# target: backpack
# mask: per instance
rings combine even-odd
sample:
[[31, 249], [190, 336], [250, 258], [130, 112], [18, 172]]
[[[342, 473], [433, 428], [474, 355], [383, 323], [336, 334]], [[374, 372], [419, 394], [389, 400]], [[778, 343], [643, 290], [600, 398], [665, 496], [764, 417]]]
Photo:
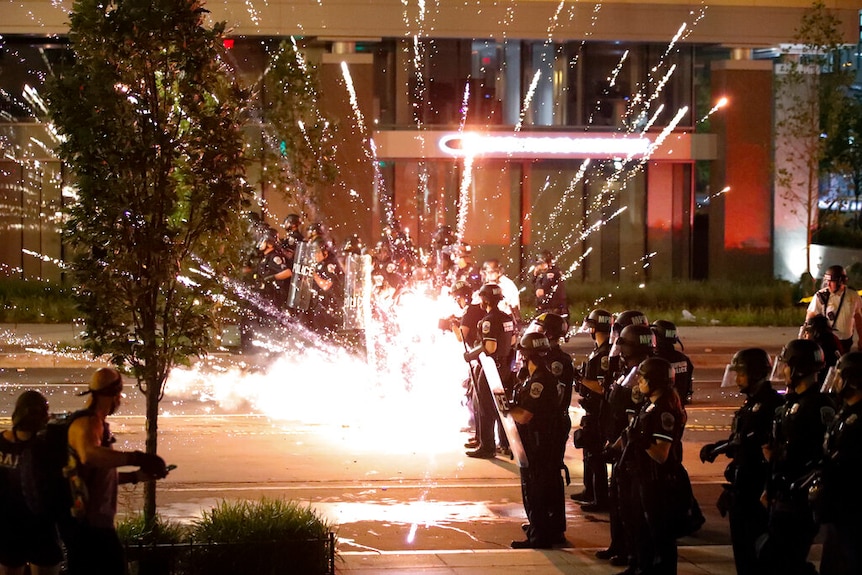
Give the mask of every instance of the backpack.
[[59, 520], [72, 516], [73, 503], [75, 499], [70, 484], [70, 469], [74, 474], [74, 466], [70, 466], [71, 453], [68, 444], [68, 430], [73, 421], [90, 412], [83, 410], [78, 412], [53, 415], [46, 428], [38, 433], [32, 441], [28, 449], [22, 454], [19, 466], [21, 474], [23, 496], [28, 509], [36, 516]]

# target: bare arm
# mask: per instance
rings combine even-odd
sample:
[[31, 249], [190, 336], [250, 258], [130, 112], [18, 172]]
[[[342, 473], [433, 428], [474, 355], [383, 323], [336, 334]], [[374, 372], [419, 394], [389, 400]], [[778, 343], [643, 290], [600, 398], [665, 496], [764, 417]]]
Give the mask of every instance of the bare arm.
[[84, 416], [77, 419], [70, 425], [68, 433], [69, 444], [75, 451], [83, 464], [101, 468], [115, 468], [130, 465], [131, 453], [114, 450], [101, 445], [101, 440], [103, 429], [101, 422], [96, 416]]

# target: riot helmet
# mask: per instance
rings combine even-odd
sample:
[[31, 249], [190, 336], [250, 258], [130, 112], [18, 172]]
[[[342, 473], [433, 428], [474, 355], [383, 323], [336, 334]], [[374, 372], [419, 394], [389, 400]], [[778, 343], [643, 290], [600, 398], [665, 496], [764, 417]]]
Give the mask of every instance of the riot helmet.
[[454, 297], [461, 297], [465, 299], [469, 302], [471, 299], [473, 294], [473, 290], [467, 282], [461, 281], [457, 281], [454, 285], [451, 291], [451, 295]]
[[745, 387], [741, 388], [743, 392], [748, 389], [753, 385], [768, 378], [772, 370], [772, 362], [768, 354], [764, 349], [758, 348], [747, 348], [738, 351], [734, 354], [730, 362], [725, 369], [725, 374], [722, 380], [721, 387], [734, 387], [736, 384], [736, 373], [741, 373], [746, 375], [747, 383]]
[[649, 357], [640, 363], [637, 369], [637, 374], [646, 381], [650, 393], [660, 390], [667, 390], [672, 388], [674, 380], [674, 373], [671, 364], [665, 359], [658, 357]]
[[525, 333], [521, 338], [516, 349], [520, 352], [522, 357], [537, 363], [539, 359], [547, 356], [551, 349], [550, 342], [548, 338], [545, 334], [537, 332]]
[[790, 371], [788, 385], [792, 390], [804, 379], [819, 372], [825, 365], [825, 355], [819, 344], [812, 340], [800, 339], [795, 339], [786, 344], [780, 353], [774, 366], [772, 379], [784, 379], [784, 368], [788, 367]]
[[681, 343], [678, 337], [676, 325], [672, 322], [667, 320], [658, 320], [649, 326], [653, 331], [656, 337], [656, 345], [661, 348], [668, 347], [673, 347], [675, 343]]
[[582, 329], [592, 334], [599, 332], [607, 334], [610, 334], [613, 323], [613, 316], [609, 311], [602, 309], [593, 309], [583, 321]]
[[503, 298], [502, 290], [498, 284], [485, 284], [478, 290], [477, 295], [481, 298], [484, 303], [496, 306]]
[[629, 325], [623, 328], [616, 342], [617, 347], [624, 359], [630, 359], [645, 358], [653, 354], [655, 347], [655, 336], [648, 325], [639, 325]]
[[840, 357], [835, 367], [834, 372], [836, 376], [832, 382], [827, 381], [824, 385], [823, 391], [828, 392], [837, 392], [844, 397], [851, 396], [857, 392], [862, 391], [862, 352], [857, 351], [847, 353]]
[[626, 310], [617, 315], [613, 320], [611, 336], [612, 343], [616, 341], [624, 328], [630, 325], [638, 325], [649, 326], [649, 322], [646, 316], [642, 312], [635, 310]]
[[309, 242], [309, 246], [312, 250], [312, 253], [320, 253], [325, 255], [329, 255], [332, 251], [332, 247], [331, 242], [323, 237], [319, 236]]
[[291, 231], [299, 229], [301, 222], [301, 218], [298, 214], [292, 213], [287, 215], [284, 219], [283, 224], [283, 228], [289, 231]]
[[540, 314], [535, 320], [535, 323], [541, 326], [542, 330], [550, 340], [555, 341], [565, 337], [568, 332], [568, 324], [564, 317], [557, 314], [548, 312]]
[[320, 222], [314, 222], [309, 225], [307, 233], [309, 240], [313, 240], [318, 237], [326, 237], [328, 234], [328, 228], [324, 223]]
[[276, 246], [278, 239], [275, 231], [270, 228], [268, 228], [265, 233], [262, 233], [259, 238], [257, 245], [257, 249], [261, 252], [266, 252], [267, 248]]
[[825, 315], [817, 314], [807, 319], [802, 327], [802, 333], [805, 338], [816, 340], [828, 334], [833, 333], [833, 329], [829, 320]]
[[353, 234], [346, 240], [342, 248], [342, 253], [347, 254], [360, 255], [364, 252], [365, 248], [364, 244], [358, 234]]

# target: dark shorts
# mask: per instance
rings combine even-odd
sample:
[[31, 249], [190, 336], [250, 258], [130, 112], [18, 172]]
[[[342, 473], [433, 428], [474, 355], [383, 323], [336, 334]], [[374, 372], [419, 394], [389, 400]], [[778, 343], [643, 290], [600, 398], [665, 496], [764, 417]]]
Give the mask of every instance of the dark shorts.
[[52, 523], [46, 522], [36, 522], [30, 525], [24, 526], [19, 524], [5, 525], [0, 529], [0, 564], [9, 567], [20, 567], [28, 563], [45, 567], [57, 565], [63, 560], [63, 554], [56, 526]]

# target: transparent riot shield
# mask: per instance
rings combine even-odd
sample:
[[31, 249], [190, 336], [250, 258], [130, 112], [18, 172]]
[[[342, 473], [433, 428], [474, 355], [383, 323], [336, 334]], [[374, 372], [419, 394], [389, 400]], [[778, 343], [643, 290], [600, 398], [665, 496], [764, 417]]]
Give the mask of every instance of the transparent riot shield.
[[344, 266], [344, 290], [343, 329], [347, 331], [354, 331], [365, 330], [369, 325], [371, 318], [372, 260], [370, 255], [349, 254], [345, 259]]
[[287, 303], [288, 307], [297, 310], [307, 311], [310, 306], [313, 293], [313, 274], [316, 263], [314, 257], [314, 251], [307, 242], [301, 242], [297, 244], [293, 268], [293, 273], [289, 290]]

